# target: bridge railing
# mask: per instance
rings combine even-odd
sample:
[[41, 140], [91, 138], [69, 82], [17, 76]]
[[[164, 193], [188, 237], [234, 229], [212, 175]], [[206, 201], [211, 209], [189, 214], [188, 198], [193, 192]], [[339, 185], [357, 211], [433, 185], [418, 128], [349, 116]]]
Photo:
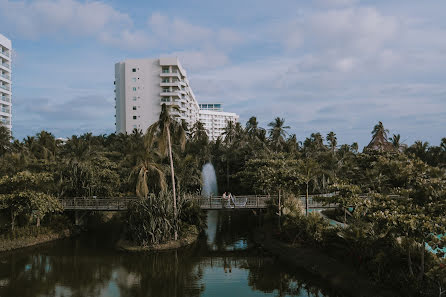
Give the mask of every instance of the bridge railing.
[[90, 198], [78, 197], [76, 198], [70, 198], [60, 199], [59, 201], [65, 210], [127, 210], [129, 203], [131, 203], [139, 198]]
[[242, 196], [236, 196], [232, 199], [224, 199], [220, 196], [216, 196], [202, 197], [196, 198], [198, 201], [201, 208], [205, 209], [209, 209], [242, 208], [248, 209], [261, 208], [266, 208], [267, 204], [266, 203], [267, 200], [271, 199], [271, 196], [265, 195], [246, 195]]

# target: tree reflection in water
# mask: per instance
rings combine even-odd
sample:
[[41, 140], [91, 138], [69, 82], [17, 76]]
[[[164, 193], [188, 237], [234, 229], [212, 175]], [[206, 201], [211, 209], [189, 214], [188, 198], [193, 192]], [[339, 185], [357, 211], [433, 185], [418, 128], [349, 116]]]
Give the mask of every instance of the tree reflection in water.
[[181, 250], [157, 253], [120, 253], [110, 248], [110, 243], [101, 239], [104, 234], [55, 242], [41, 247], [0, 255], [0, 296], [40, 297], [44, 296], [71, 297], [99, 296], [124, 297], [137, 296], [141, 297], [210, 296], [227, 296], [229, 292], [243, 292], [243, 296], [256, 296], [260, 294], [270, 296], [338, 296], [329, 290], [323, 288], [323, 283], [305, 274], [291, 270], [267, 256], [257, 249], [237, 250], [236, 245], [241, 239], [248, 244], [242, 248], [251, 247], [249, 234], [259, 221], [249, 213], [222, 212], [217, 214], [218, 218], [214, 218], [216, 232], [211, 243], [205, 236], [192, 246]]

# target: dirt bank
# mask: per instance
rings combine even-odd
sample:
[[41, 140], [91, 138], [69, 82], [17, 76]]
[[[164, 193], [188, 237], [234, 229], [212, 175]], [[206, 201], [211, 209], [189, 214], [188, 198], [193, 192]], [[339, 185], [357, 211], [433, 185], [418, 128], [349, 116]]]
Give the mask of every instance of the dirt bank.
[[368, 279], [366, 275], [359, 274], [355, 267], [331, 257], [322, 250], [311, 247], [306, 247], [302, 245], [293, 245], [282, 242], [273, 238], [271, 228], [266, 227], [256, 231], [255, 240], [263, 248], [271, 253], [281, 261], [302, 268], [307, 271], [322, 278], [332, 287], [349, 296], [360, 297], [396, 297], [400, 296], [398, 292], [387, 290], [380, 288], [374, 283]]
[[40, 234], [36, 236], [23, 237], [11, 240], [0, 240], [0, 252], [4, 252], [22, 248], [33, 246], [49, 242], [60, 239], [69, 237], [72, 233], [67, 229], [60, 232], [55, 232], [51, 231], [44, 234]]
[[193, 230], [184, 235], [183, 237], [178, 240], [172, 240], [168, 242], [160, 244], [156, 244], [148, 246], [139, 246], [135, 244], [125, 240], [119, 240], [116, 245], [117, 249], [124, 251], [132, 252], [151, 251], [159, 251], [175, 249], [183, 247], [191, 244], [195, 242], [198, 238], [199, 232], [195, 230]]

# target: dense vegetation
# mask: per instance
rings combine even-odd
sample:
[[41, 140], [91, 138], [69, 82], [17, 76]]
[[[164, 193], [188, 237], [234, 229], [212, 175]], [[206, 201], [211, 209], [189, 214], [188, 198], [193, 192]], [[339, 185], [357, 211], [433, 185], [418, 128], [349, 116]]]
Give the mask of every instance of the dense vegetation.
[[[216, 170], [219, 189], [238, 194], [268, 193], [275, 197], [282, 197], [281, 203], [273, 202], [274, 213], [281, 213], [282, 236], [292, 242], [301, 242], [320, 247], [336, 244], [360, 267], [381, 283], [393, 282], [410, 292], [432, 293], [435, 289], [439, 297], [446, 291], [445, 265], [441, 249], [445, 245], [439, 236], [445, 233], [446, 193], [446, 138], [442, 139], [440, 146], [431, 146], [425, 142], [417, 141], [411, 146], [400, 143], [400, 135], [389, 136], [381, 121], [374, 127], [370, 144], [360, 152], [357, 143], [338, 145], [335, 132], [330, 132], [324, 137], [319, 133], [314, 133], [302, 141], [287, 133], [288, 127], [283, 119], [277, 118], [264, 129], [259, 126], [255, 117], [250, 118], [244, 127], [239, 123], [228, 122], [223, 138], [210, 142], [201, 123], [188, 127], [171, 119], [164, 105], [160, 120], [143, 133], [136, 130], [131, 134], [90, 135], [73, 136], [64, 142], [58, 140], [50, 133], [43, 131], [22, 141], [10, 139], [9, 132], [0, 126], [0, 223], [4, 232], [19, 226], [47, 224], [60, 209], [56, 198], [65, 197], [109, 197], [138, 196], [143, 199], [127, 215], [129, 237], [141, 244], [155, 243], [173, 238], [180, 234], [183, 224], [201, 225], [198, 207], [192, 205], [184, 206], [185, 195], [199, 194], [201, 187], [201, 167], [208, 162], [212, 162]], [[299, 205], [297, 195], [335, 193], [333, 197], [319, 199], [339, 204], [339, 210], [331, 215], [348, 224], [346, 228], [330, 228], [322, 217], [310, 213], [306, 205]], [[437, 251], [437, 255], [427, 252], [426, 245]], [[158, 206], [156, 215], [153, 204]], [[164, 225], [159, 218], [166, 219]]]

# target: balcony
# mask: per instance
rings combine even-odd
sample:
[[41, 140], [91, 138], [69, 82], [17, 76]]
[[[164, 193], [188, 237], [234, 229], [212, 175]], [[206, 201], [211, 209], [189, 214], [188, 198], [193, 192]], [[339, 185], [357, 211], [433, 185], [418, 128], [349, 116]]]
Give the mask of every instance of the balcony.
[[179, 74], [180, 73], [160, 73], [160, 77], [175, 77], [179, 79], [180, 80], [181, 78]]
[[2, 123], [4, 125], [10, 125], [11, 122], [6, 118], [0, 118], [0, 123]]
[[10, 56], [9, 52], [5, 51], [0, 51], [0, 55], [1, 54], [7, 57], [11, 57]]
[[162, 87], [175, 87], [180, 88], [180, 84], [177, 82], [161, 82], [160, 85]]
[[6, 74], [1, 74], [0, 72], [0, 77], [2, 77], [8, 80], [12, 80], [11, 79], [10, 75]]
[[0, 96], [0, 100], [1, 100], [5, 102], [11, 102], [9, 97], [5, 96]]
[[179, 97], [181, 96], [179, 92], [171, 91], [162, 91], [160, 94], [160, 96], [165, 97], [173, 96], [175, 97]]
[[6, 68], [10, 69], [10, 64], [6, 62], [2, 62], [4, 63], [0, 63], [0, 65]]
[[10, 112], [10, 110], [6, 108], [2, 107], [0, 110], [1, 112], [9, 114]]
[[8, 91], [11, 91], [10, 87], [5, 85], [0, 85], [0, 88]]

